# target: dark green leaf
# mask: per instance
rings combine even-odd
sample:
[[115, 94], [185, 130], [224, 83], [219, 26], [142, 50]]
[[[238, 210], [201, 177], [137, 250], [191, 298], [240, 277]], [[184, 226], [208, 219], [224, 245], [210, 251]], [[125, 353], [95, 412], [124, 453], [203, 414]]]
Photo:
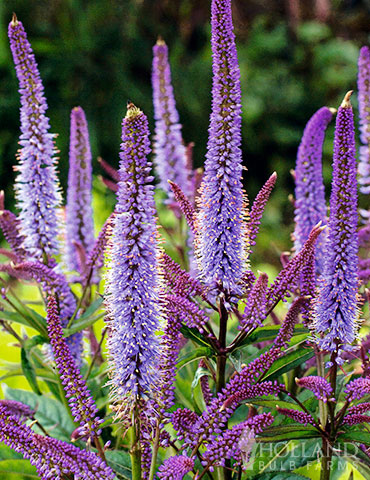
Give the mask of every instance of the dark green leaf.
[[272, 366], [263, 378], [263, 380], [272, 380], [277, 378], [281, 375], [295, 368], [300, 365], [314, 356], [313, 350], [308, 350], [304, 348], [300, 348], [288, 353], [274, 362]]
[[208, 342], [199, 332], [196, 328], [190, 328], [184, 325], [181, 328], [181, 333], [187, 338], [204, 347], [212, 348]]
[[339, 435], [337, 439], [340, 442], [353, 441], [361, 443], [368, 445], [370, 445], [370, 433], [365, 431], [357, 430], [353, 431], [348, 431]]
[[309, 425], [305, 427], [301, 425], [281, 425], [279, 426], [275, 426], [268, 429], [264, 430], [262, 435], [257, 438], [257, 441], [262, 442], [273, 442], [271, 443], [282, 441], [295, 439], [312, 438], [316, 438], [321, 437], [319, 433], [314, 427]]
[[273, 409], [275, 409], [277, 405], [281, 408], [285, 408], [292, 409], [300, 411], [304, 411], [303, 410], [300, 406], [295, 403], [276, 399], [270, 399], [257, 398], [248, 400], [247, 401], [248, 404], [256, 405]]
[[[271, 325], [269, 326], [260, 327], [255, 330], [247, 337], [241, 343], [238, 348], [244, 347], [244, 346], [265, 341], [272, 340], [276, 337], [280, 329], [281, 325]], [[309, 334], [308, 330], [304, 327], [300, 326], [296, 326], [294, 330], [294, 335]]]
[[212, 356], [213, 353], [211, 349], [207, 347], [200, 347], [185, 354], [180, 357], [178, 362], [177, 365], [178, 371], [186, 365], [196, 360], [201, 358], [206, 357], [208, 358]]
[[97, 321], [102, 318], [103, 314], [92, 316], [101, 306], [103, 302], [103, 298], [99, 297], [98, 299], [94, 301], [86, 311], [77, 319], [75, 319], [71, 327], [63, 329], [64, 336], [67, 337], [75, 333], [83, 330], [88, 327], [92, 325]]
[[76, 427], [68, 412], [63, 404], [53, 399], [49, 398], [44, 395], [40, 396], [32, 392], [11, 388], [3, 384], [3, 390], [5, 398], [19, 401], [29, 406], [36, 411], [35, 417], [50, 435], [61, 440], [68, 441], [70, 440], [70, 436]]
[[37, 378], [33, 366], [30, 361], [29, 358], [28, 354], [25, 348], [21, 348], [21, 364], [23, 373], [32, 389], [37, 395], [41, 395], [41, 391], [40, 390], [37, 382]]
[[106, 450], [105, 454], [108, 465], [112, 468], [118, 479], [123, 480], [127, 480], [131, 479], [131, 463], [129, 454], [125, 451], [114, 451]]

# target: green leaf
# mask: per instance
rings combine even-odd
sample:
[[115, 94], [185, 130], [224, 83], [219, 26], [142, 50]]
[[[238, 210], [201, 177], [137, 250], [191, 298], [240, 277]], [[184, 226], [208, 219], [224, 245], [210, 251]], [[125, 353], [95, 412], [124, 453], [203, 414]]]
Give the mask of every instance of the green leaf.
[[49, 398], [44, 395], [40, 396], [32, 392], [11, 388], [4, 384], [2, 387], [6, 399], [15, 400], [23, 403], [29, 406], [36, 411], [35, 417], [50, 435], [58, 439], [66, 441], [70, 441], [71, 434], [76, 427], [72, 419], [63, 404], [53, 399]]
[[100, 297], [92, 303], [88, 308], [79, 318], [74, 321], [71, 327], [63, 329], [64, 336], [67, 337], [77, 332], [81, 331], [90, 326], [100, 319], [105, 315], [101, 314], [94, 316], [93, 315], [101, 306], [103, 302], [103, 298]]
[[187, 338], [204, 347], [207, 347], [212, 349], [213, 352], [213, 350], [210, 344], [207, 341], [199, 332], [196, 328], [192, 328], [188, 327], [184, 324], [181, 328], [181, 333]]
[[359, 473], [363, 475], [366, 478], [370, 478], [370, 462], [369, 458], [363, 451], [359, 449], [359, 447], [351, 442], [347, 442], [344, 444], [340, 443], [336, 444], [336, 448], [339, 448], [343, 454], [343, 458], [350, 464], [357, 469]]
[[178, 362], [177, 365], [178, 371], [186, 365], [200, 358], [207, 357], [207, 358], [211, 357], [213, 353], [211, 349], [207, 347], [200, 347], [185, 354], [180, 357]]
[[21, 365], [23, 373], [32, 389], [37, 395], [41, 395], [41, 392], [39, 388], [36, 375], [32, 363], [31, 363], [29, 358], [28, 353], [25, 348], [21, 347]]
[[108, 465], [112, 468], [118, 479], [123, 480], [127, 480], [131, 479], [131, 464], [130, 455], [125, 451], [114, 451], [106, 450], [105, 455]]
[[24, 309], [21, 313], [14, 311], [0, 311], [0, 319], [16, 323], [33, 328], [40, 333], [47, 340], [48, 336], [45, 319], [40, 315], [35, 312], [31, 309]]
[[246, 403], [250, 404], [269, 408], [274, 409], [278, 406], [281, 408], [285, 408], [292, 409], [299, 411], [303, 411], [303, 410], [300, 406], [295, 403], [276, 399], [272, 399], [254, 398], [256, 399], [251, 399], [246, 401]]
[[339, 435], [337, 438], [338, 442], [353, 441], [358, 442], [363, 444], [370, 445], [370, 433], [365, 431], [357, 430], [354, 431], [348, 431]]
[[309, 425], [305, 426], [299, 425], [282, 425], [278, 426], [275, 426], [268, 429], [264, 430], [262, 435], [257, 438], [257, 442], [264, 442], [262, 443], [270, 442], [274, 443], [276, 442], [295, 439], [312, 438], [319, 438], [320, 434], [314, 427]]
[[[36, 468], [30, 464], [29, 460], [19, 459], [14, 460], [0, 460], [0, 480], [9, 480], [13, 478], [27, 478], [38, 479], [40, 478], [37, 473]], [[14, 477], [10, 477], [10, 475], [15, 475]]]
[[314, 356], [313, 350], [308, 350], [304, 348], [300, 348], [296, 350], [288, 353], [274, 362], [274, 363], [263, 378], [264, 381], [276, 379], [281, 375], [295, 368], [300, 365]]
[[[247, 337], [242, 341], [238, 348], [241, 348], [247, 345], [275, 339], [280, 329], [281, 325], [271, 325], [269, 326], [260, 327], [256, 329]], [[296, 326], [294, 329], [294, 336], [296, 335], [309, 334], [308, 330], [304, 327], [300, 326]]]

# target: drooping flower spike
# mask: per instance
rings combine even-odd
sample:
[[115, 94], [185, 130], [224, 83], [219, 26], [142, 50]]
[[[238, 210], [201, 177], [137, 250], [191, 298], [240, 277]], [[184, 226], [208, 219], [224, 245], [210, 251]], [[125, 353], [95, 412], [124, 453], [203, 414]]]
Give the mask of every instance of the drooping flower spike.
[[99, 436], [101, 432], [100, 427], [102, 420], [98, 418], [97, 414], [98, 410], [74, 359], [64, 338], [57, 305], [56, 298], [52, 296], [48, 298], [47, 319], [47, 325], [49, 337], [55, 361], [59, 372], [63, 387], [75, 421], [80, 424], [80, 434], [89, 438]]
[[[322, 172], [322, 151], [325, 134], [326, 129], [332, 118], [333, 114], [333, 110], [326, 107], [321, 107], [311, 118], [307, 124], [298, 150], [296, 167], [295, 172], [295, 222], [294, 241], [295, 251], [299, 252], [314, 226], [320, 222], [325, 226], [327, 210]], [[315, 257], [317, 270], [320, 274], [323, 269], [325, 233], [317, 240]]]
[[38, 70], [36, 60], [22, 24], [14, 14], [8, 30], [9, 38], [19, 84], [19, 91], [21, 95], [21, 129], [18, 172], [15, 188], [17, 202], [19, 209], [20, 233], [23, 237], [23, 247], [29, 256], [36, 260], [45, 261], [51, 255], [58, 253], [58, 240], [59, 226], [57, 210], [61, 203], [61, 197], [57, 180], [54, 135], [49, 133], [49, 120], [45, 115], [47, 105], [44, 95], [44, 90]]
[[357, 301], [358, 279], [357, 189], [354, 123], [350, 97], [352, 92], [348, 92], [345, 97], [338, 111], [336, 122], [334, 145], [332, 190], [330, 200], [329, 232], [325, 252], [325, 260], [324, 269], [319, 284], [319, 293], [315, 303], [313, 327], [318, 335], [318, 343], [321, 349], [335, 353], [338, 357], [338, 363], [342, 362], [339, 353], [349, 348], [356, 338], [358, 330], [358, 312]]
[[92, 161], [87, 123], [84, 111], [81, 107], [74, 107], [71, 113], [71, 122], [68, 183], [66, 213], [66, 261], [68, 269], [78, 271], [82, 273], [75, 244], [76, 242], [82, 245], [87, 254], [94, 244], [94, 231], [92, 205]]
[[163, 40], [159, 39], [153, 49], [153, 66], [152, 77], [153, 97], [155, 121], [155, 141], [154, 145], [155, 163], [159, 177], [161, 187], [167, 194], [171, 201], [174, 197], [173, 191], [167, 181], [170, 180], [176, 183], [186, 195], [190, 194], [189, 172], [187, 168], [187, 163], [186, 148], [182, 140], [181, 127], [175, 101], [171, 79], [170, 67], [168, 59], [168, 50], [167, 46]]
[[359, 148], [359, 162], [358, 167], [360, 191], [365, 194], [370, 194], [370, 51], [369, 47], [365, 46], [361, 48], [358, 60], [358, 94], [360, 125], [360, 137], [362, 145]]
[[115, 476], [112, 471], [95, 453], [81, 450], [75, 446], [50, 437], [46, 437], [35, 433], [28, 425], [21, 423], [19, 416], [9, 415], [9, 410], [0, 404], [0, 440], [16, 451], [22, 453], [25, 458], [30, 460], [30, 463], [36, 467], [38, 474], [42, 480], [50, 480], [50, 478], [57, 480], [61, 480], [65, 479], [65, 475], [72, 475], [75, 480], [113, 480]]
[[150, 151], [148, 121], [143, 112], [130, 103], [122, 125], [122, 139], [120, 159], [118, 198], [114, 219], [114, 223], [109, 252], [110, 258], [106, 292], [106, 301], [110, 334], [108, 345], [109, 346], [111, 373], [111, 398], [118, 408], [131, 408], [136, 397], [150, 395], [156, 378], [156, 362], [159, 355], [159, 344], [155, 332], [159, 330], [161, 315], [159, 300], [159, 289], [157, 232], [152, 180], [150, 173], [151, 163], [146, 159]]
[[248, 246], [246, 231], [246, 201], [242, 185], [241, 122], [241, 104], [240, 75], [232, 23], [231, 0], [212, 0], [212, 43], [213, 67], [212, 108], [204, 176], [202, 182], [197, 223], [196, 250], [201, 281], [216, 292], [223, 291], [233, 296], [242, 294], [238, 283], [247, 267], [247, 254]]

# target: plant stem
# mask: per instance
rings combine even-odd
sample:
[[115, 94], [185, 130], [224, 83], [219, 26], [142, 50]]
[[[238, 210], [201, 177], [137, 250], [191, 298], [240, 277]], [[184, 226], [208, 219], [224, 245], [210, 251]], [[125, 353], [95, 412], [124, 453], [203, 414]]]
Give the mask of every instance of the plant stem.
[[323, 454], [321, 462], [321, 469], [320, 480], [330, 480], [331, 466], [332, 452], [333, 454], [332, 448], [328, 439], [324, 437], [323, 436], [322, 443], [322, 452]]
[[[323, 353], [321, 352], [316, 348], [315, 349], [316, 362], [317, 368], [317, 372], [318, 376], [324, 378], [325, 374], [324, 369], [324, 364]], [[319, 406], [320, 422], [322, 426], [325, 426], [327, 422], [328, 414], [327, 408], [327, 404], [321, 400], [319, 400]]]
[[138, 413], [138, 409], [137, 405], [134, 406], [132, 417], [131, 437], [130, 448], [130, 452], [132, 472], [132, 480], [142, 480], [141, 467], [141, 458], [140, 435], [140, 421]]
[[152, 450], [151, 466], [150, 467], [149, 480], [153, 480], [154, 478], [156, 466], [157, 457], [159, 446], [160, 429], [159, 425], [159, 421], [158, 421], [156, 426], [157, 428]]

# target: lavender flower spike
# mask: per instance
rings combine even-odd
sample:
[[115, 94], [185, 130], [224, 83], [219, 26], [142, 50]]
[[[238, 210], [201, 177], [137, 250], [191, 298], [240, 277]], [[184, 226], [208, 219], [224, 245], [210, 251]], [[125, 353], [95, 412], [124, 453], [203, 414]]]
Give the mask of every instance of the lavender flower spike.
[[129, 103], [126, 117], [123, 121], [120, 161], [118, 197], [110, 248], [110, 268], [107, 278], [106, 301], [108, 311], [110, 334], [109, 345], [111, 372], [111, 397], [117, 405], [131, 408], [135, 399], [139, 396], [151, 394], [156, 378], [156, 363], [159, 356], [159, 346], [155, 333], [160, 327], [161, 312], [159, 302], [159, 285], [157, 251], [157, 230], [155, 216], [155, 207], [150, 172], [151, 163], [146, 158], [150, 151], [148, 121], [143, 112], [133, 105]]
[[[297, 161], [295, 173], [295, 219], [294, 244], [296, 253], [300, 250], [307, 239], [313, 227], [320, 221], [325, 225], [327, 211], [324, 186], [322, 174], [322, 151], [326, 128], [331, 120], [333, 115], [333, 110], [326, 107], [321, 107], [311, 118], [307, 124], [298, 150]], [[325, 234], [318, 239], [316, 246], [316, 268], [321, 274], [323, 267]]]
[[326, 247], [326, 253], [324, 269], [319, 285], [319, 292], [315, 305], [315, 315], [313, 326], [318, 335], [324, 335], [317, 341], [322, 349], [338, 353], [349, 348], [356, 338], [358, 329], [358, 315], [357, 300], [358, 278], [357, 190], [354, 125], [352, 108], [350, 102], [350, 96], [352, 92], [348, 92], [345, 97], [337, 115], [334, 145], [333, 170], [333, 177], [330, 204], [329, 232]]
[[191, 471], [194, 467], [194, 462], [193, 458], [190, 458], [185, 455], [176, 456], [170, 457], [166, 459], [159, 469], [158, 474], [158, 478], [164, 480], [182, 480], [187, 473]]
[[69, 160], [69, 169], [66, 214], [66, 262], [69, 270], [75, 270], [82, 273], [74, 241], [80, 243], [84, 248], [86, 252], [90, 251], [94, 243], [94, 231], [92, 205], [92, 191], [91, 193], [92, 176], [91, 155], [87, 123], [84, 111], [81, 107], [74, 107], [71, 113], [71, 126]]
[[46, 256], [58, 253], [58, 227], [57, 208], [62, 203], [56, 171], [55, 147], [53, 139], [54, 135], [49, 133], [49, 121], [45, 114], [47, 107], [43, 87], [37, 67], [36, 61], [22, 24], [14, 15], [8, 30], [10, 44], [20, 88], [21, 100], [21, 129], [18, 172], [15, 189], [17, 202], [20, 209], [20, 234], [24, 236], [23, 247], [31, 258], [44, 261]]
[[63, 336], [63, 332], [59, 316], [57, 304], [55, 297], [51, 296], [48, 300], [47, 322], [48, 332], [54, 356], [59, 372], [63, 387], [75, 421], [80, 424], [80, 428], [79, 432], [81, 436], [86, 436], [91, 437], [100, 435], [100, 425], [102, 421], [97, 416], [98, 410], [82, 376], [73, 358], [66, 342]]
[[247, 250], [248, 244], [246, 232], [246, 205], [242, 184], [241, 121], [241, 104], [240, 75], [232, 23], [231, 0], [212, 0], [212, 41], [213, 63], [212, 110], [210, 120], [209, 135], [204, 175], [199, 202], [199, 232], [196, 237], [197, 254], [201, 279], [207, 286], [236, 295], [242, 293], [238, 283], [247, 268]]
[[359, 162], [358, 167], [360, 191], [365, 194], [370, 194], [370, 51], [369, 47], [365, 46], [361, 48], [358, 60], [358, 93], [360, 122], [360, 137], [362, 144], [359, 148]]
[[180, 124], [173, 91], [171, 83], [171, 77], [170, 66], [168, 60], [168, 48], [163, 40], [159, 39], [153, 49], [153, 71], [152, 75], [153, 97], [155, 120], [155, 140], [154, 149], [156, 166], [160, 180], [160, 186], [167, 194], [170, 199], [174, 200], [174, 194], [168, 182], [170, 180], [176, 183], [186, 195], [190, 195], [190, 184], [188, 178], [188, 172], [186, 162], [186, 148], [183, 143]]

